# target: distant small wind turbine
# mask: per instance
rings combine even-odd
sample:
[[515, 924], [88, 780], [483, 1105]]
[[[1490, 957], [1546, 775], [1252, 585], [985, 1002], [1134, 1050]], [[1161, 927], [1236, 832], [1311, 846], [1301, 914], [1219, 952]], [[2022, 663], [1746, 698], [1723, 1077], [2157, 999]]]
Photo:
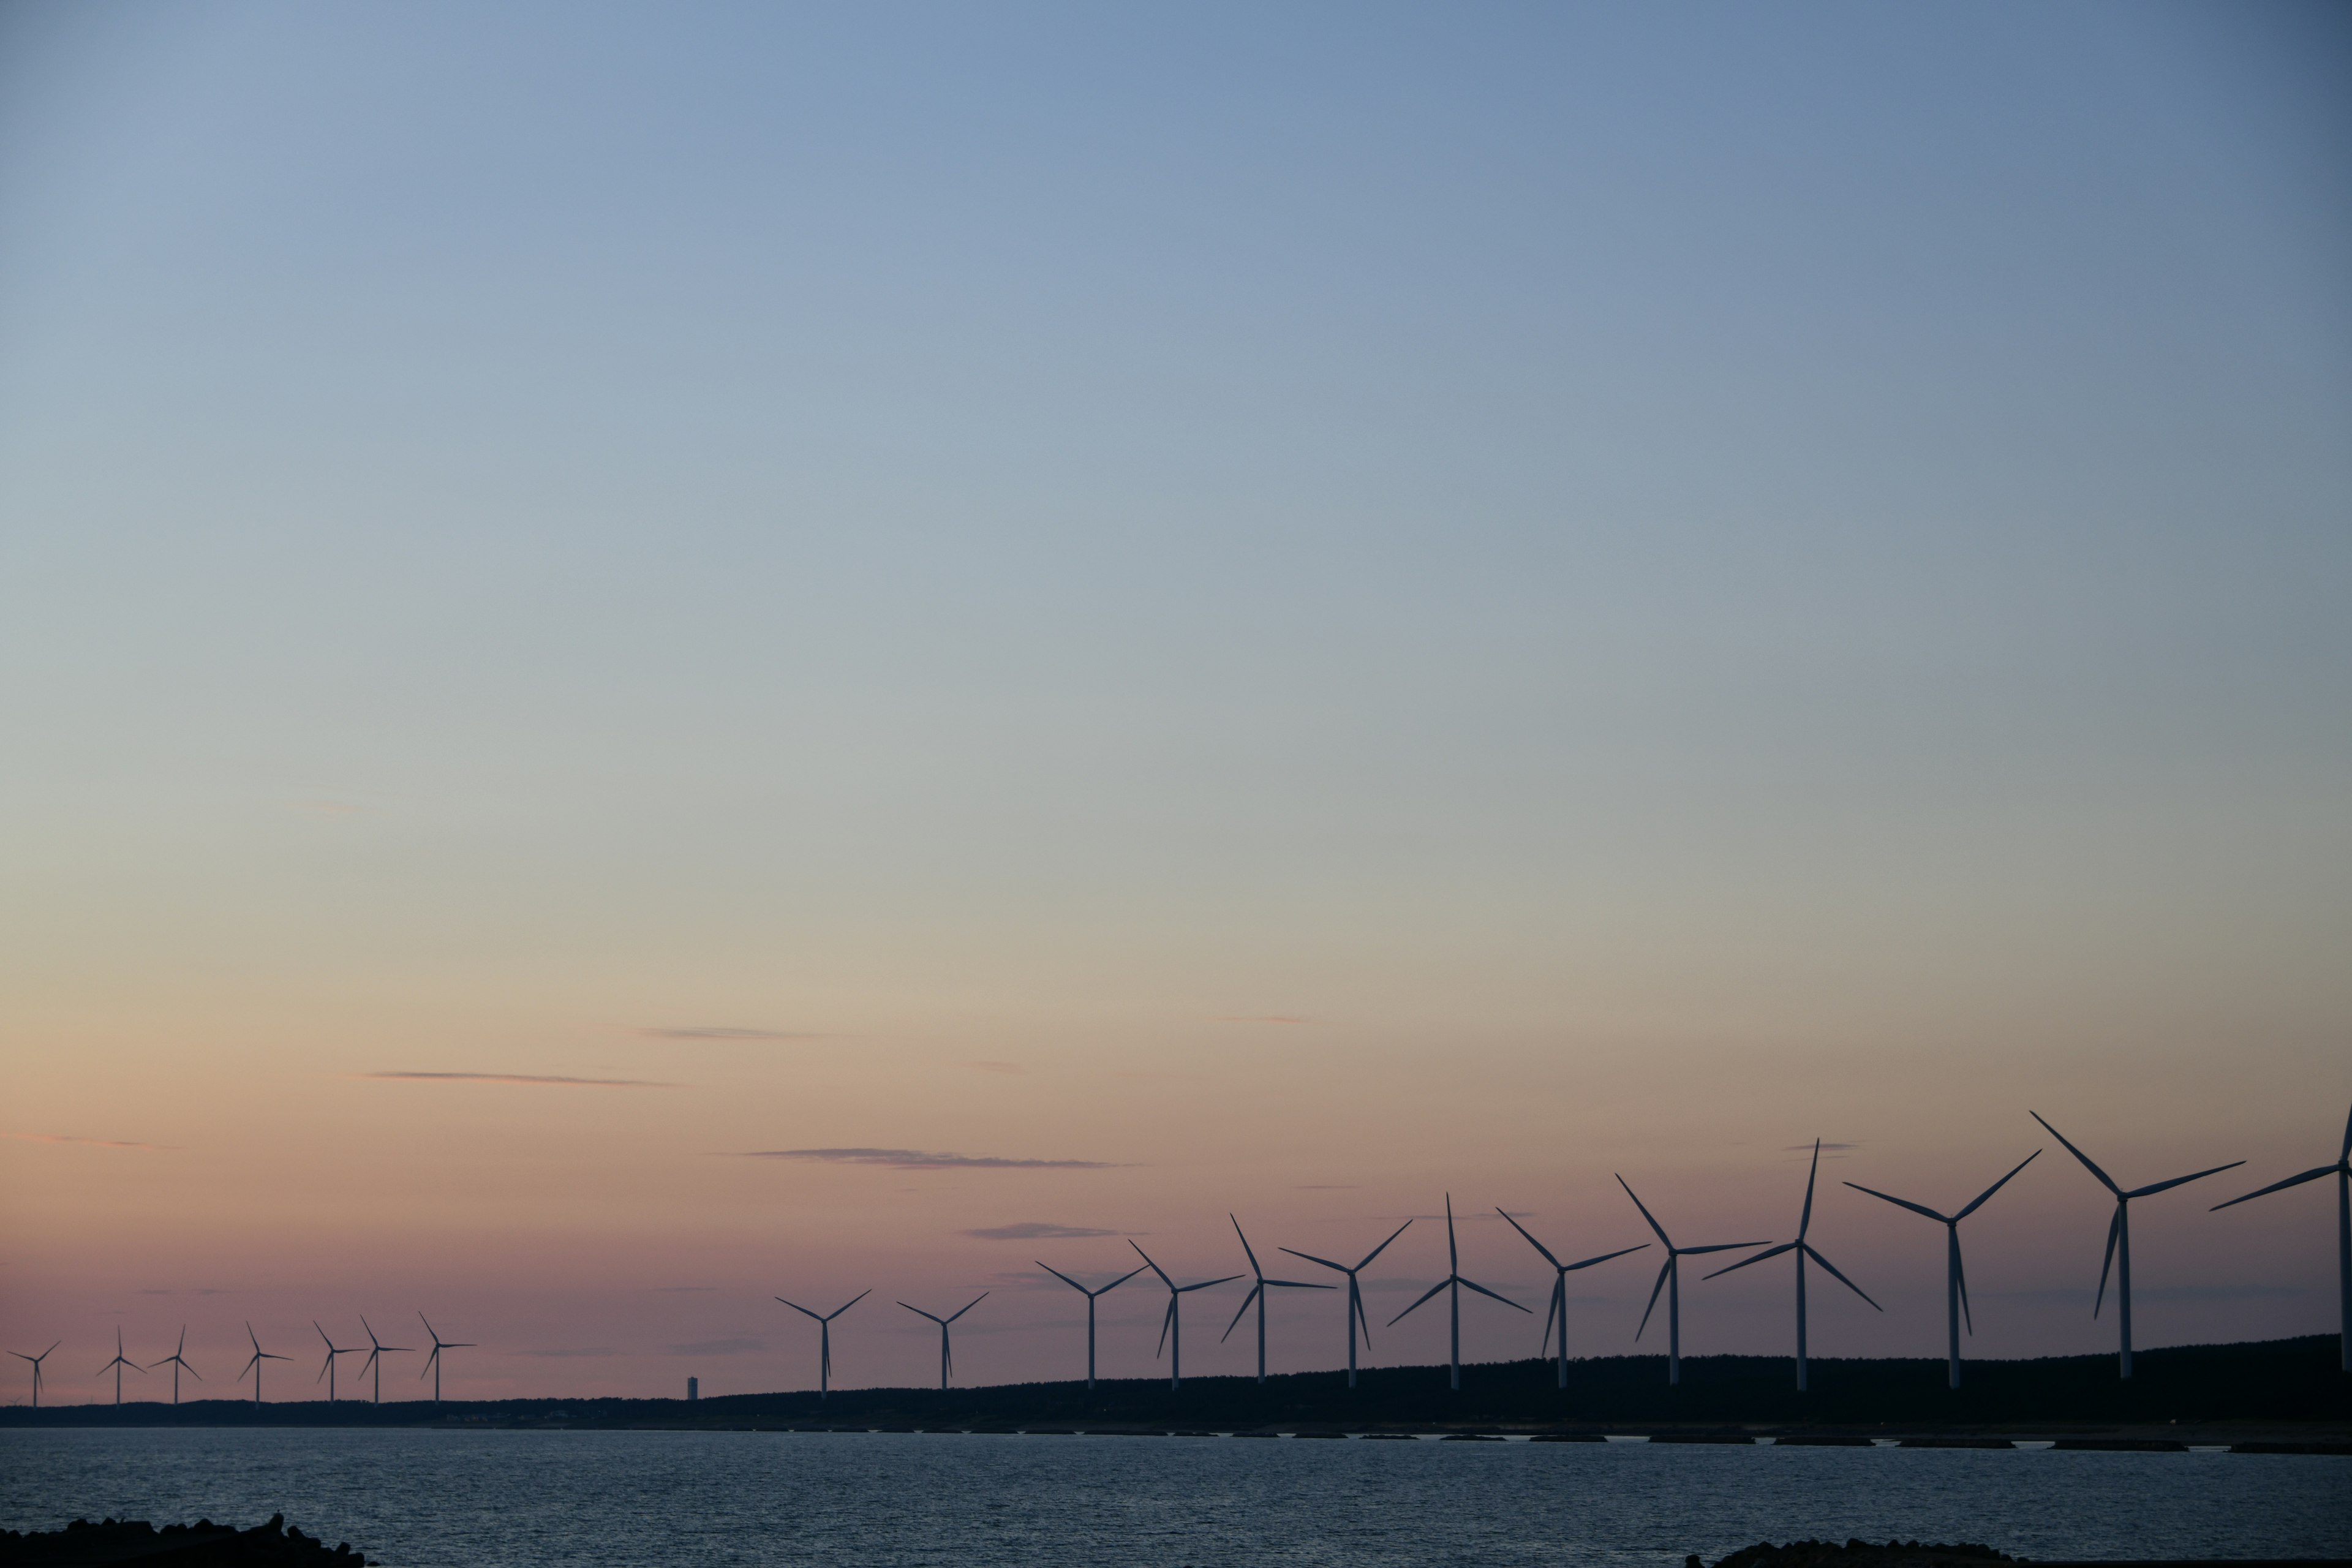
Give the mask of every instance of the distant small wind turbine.
[[1087, 1388], [1090, 1393], [1096, 1388], [1096, 1302], [1097, 1299], [1144, 1271], [1141, 1268], [1131, 1270], [1097, 1289], [1090, 1289], [1070, 1277], [1039, 1261], [1038, 1266], [1077, 1290], [1086, 1297], [1087, 1305]]
[[150, 1370], [168, 1363], [174, 1367], [173, 1393], [173, 1403], [176, 1406], [179, 1402], [179, 1378], [182, 1369], [203, 1382], [201, 1376], [184, 1358], [185, 1331], [184, 1324], [180, 1332], [179, 1341], [173, 1354], [155, 1363], [151, 1363]]
[[948, 1388], [952, 1366], [949, 1326], [982, 1300], [989, 1292], [983, 1291], [963, 1308], [943, 1318], [901, 1301], [898, 1302], [902, 1307], [939, 1324], [941, 1335], [940, 1360], [940, 1387], [943, 1392]]
[[314, 1377], [314, 1384], [323, 1379], [329, 1386], [329, 1401], [331, 1405], [337, 1400], [336, 1379], [336, 1360], [340, 1355], [349, 1353], [361, 1353], [358, 1347], [336, 1347], [315, 1319], [314, 1327], [327, 1348], [320, 1373]]
[[2130, 1258], [2128, 1228], [2128, 1203], [2134, 1199], [2147, 1196], [2245, 1163], [2238, 1161], [2127, 1191], [2119, 1187], [2105, 1172], [2037, 1114], [2028, 1111], [2046, 1129], [2116, 1197], [2116, 1206], [2108, 1234], [2098, 1293], [2095, 1300], [2095, 1319], [2101, 1309], [2110, 1268], [2115, 1266], [2119, 1304], [2119, 1377], [2128, 1379], [2132, 1373]]
[[1232, 1281], [1242, 1277], [1238, 1275], [1205, 1280], [1180, 1287], [1136, 1243], [1129, 1243], [1170, 1291], [1170, 1300], [1164, 1316], [1159, 1347], [1155, 1351], [1155, 1360], [1162, 1350], [1171, 1350], [1171, 1392], [1181, 1387], [1181, 1318], [1179, 1307], [1181, 1294]]
[[2338, 1217], [2337, 1226], [2339, 1291], [2340, 1347], [2342, 1370], [2352, 1373], [2352, 1118], [2348, 1118], [2338, 1160], [2334, 1164], [2313, 1169], [2215, 1206], [2216, 1211], [2331, 1174], [2337, 1176]]
[[1666, 1256], [1635, 1337], [1638, 1342], [1655, 1305], [1661, 1288], [1667, 1290], [1669, 1305], [1669, 1385], [1679, 1384], [1679, 1260], [1682, 1256], [1704, 1254], [1764, 1245], [1757, 1241], [1678, 1248], [1620, 1174], [1618, 1180], [1667, 1251]]
[[382, 1344], [362, 1313], [363, 1328], [371, 1341], [371, 1350], [362, 1370], [363, 1376], [373, 1371], [373, 1403], [381, 1405], [381, 1356], [385, 1353], [407, 1353], [410, 1348]]
[[1445, 1199], [1449, 1262], [1449, 1275], [1390, 1321], [1391, 1326], [1442, 1291], [1451, 1289], [1449, 1355], [1451, 1390], [1460, 1390], [1459, 1332], [1460, 1288], [1465, 1287], [1530, 1315], [1529, 1310], [1493, 1290], [1458, 1275], [1458, 1256], [1448, 1193]]
[[260, 1347], [248, 1321], [246, 1324], [253, 1347], [253, 1354], [239, 1375], [240, 1382], [247, 1372], [253, 1376], [255, 1384], [255, 1403], [257, 1409], [262, 1404], [262, 1387], [261, 1366], [265, 1361], [272, 1359], [290, 1360], [292, 1358], [266, 1352]]
[[1369, 1321], [1363, 1304], [1358, 1275], [1367, 1267], [1413, 1222], [1409, 1219], [1355, 1266], [1351, 1267], [1284, 1247], [1280, 1250], [1345, 1275], [1348, 1280], [1347, 1292], [1348, 1388], [1357, 1386], [1357, 1327], [1361, 1324], [1366, 1350], [1370, 1348]]
[[1704, 1277], [1710, 1279], [1787, 1252], [1795, 1254], [1796, 1385], [1799, 1392], [1808, 1391], [1808, 1315], [1805, 1265], [1808, 1258], [1882, 1313], [1884, 1309], [1827, 1260], [1807, 1239], [1817, 1177], [1821, 1141], [1816, 1138], [1798, 1234], [1793, 1241], [1774, 1246], [1746, 1259]]
[[1964, 1320], [1970, 1336], [1973, 1331], [1957, 1226], [2042, 1152], [2036, 1151], [1957, 1213], [1948, 1215], [1915, 1203], [1849, 1181], [1843, 1184], [1944, 1224], [1948, 1230], [1948, 1387], [1957, 1390], [1960, 1385], [1960, 1337]]
[[870, 1288], [828, 1314], [820, 1314], [779, 1296], [775, 1300], [818, 1322], [820, 1329], [820, 1399], [824, 1401], [829, 1391], [830, 1357], [829, 1338], [829, 1322], [843, 1314], [870, 1293]]
[[1327, 1284], [1273, 1279], [1265, 1277], [1235, 1217], [1228, 1212], [1244, 1247], [1255, 1280], [1252, 1289], [1244, 1299], [1220, 1341], [1228, 1338], [1254, 1300], [1258, 1308], [1256, 1328], [1257, 1383], [1262, 1385], [1266, 1382], [1265, 1358], [1266, 1300], [1271, 1288], [1291, 1288], [1333, 1289], [1337, 1288]]
[[1559, 1324], [1557, 1363], [1558, 1386], [1563, 1390], [1567, 1387], [1568, 1342], [1566, 1275], [1647, 1247], [1645, 1243], [1564, 1265], [1510, 1215], [1498, 1207], [1496, 1211], [1555, 1268], [1556, 1278], [1549, 1301], [1540, 1350], [1549, 1345], [1554, 1317]]
[[118, 1327], [118, 1347], [116, 1356], [98, 1371], [94, 1375], [104, 1375], [110, 1370], [114, 1373], [115, 1389], [114, 1404], [118, 1408], [121, 1403], [121, 1372], [125, 1368], [143, 1373], [145, 1369], [138, 1363], [130, 1361], [123, 1355], [121, 1331]]
[[43, 1375], [43, 1363], [62, 1342], [58, 1341], [38, 1355], [10, 1352], [13, 1356], [26, 1361], [33, 1370], [32, 1407], [37, 1408]]
[[420, 1311], [420, 1321], [427, 1329], [432, 1347], [425, 1368], [420, 1371], [420, 1382], [428, 1370], [433, 1375], [434, 1383], [433, 1401], [437, 1405], [441, 1400], [440, 1373], [442, 1363], [442, 1352], [450, 1348], [478, 1348], [471, 1342], [440, 1342], [437, 1333]]

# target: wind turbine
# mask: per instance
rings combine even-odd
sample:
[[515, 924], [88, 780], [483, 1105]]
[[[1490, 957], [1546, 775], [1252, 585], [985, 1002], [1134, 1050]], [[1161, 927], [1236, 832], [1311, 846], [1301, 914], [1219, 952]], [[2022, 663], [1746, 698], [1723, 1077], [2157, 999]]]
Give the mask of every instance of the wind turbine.
[[1363, 1304], [1358, 1277], [1412, 1222], [1410, 1218], [1353, 1268], [1284, 1247], [1280, 1250], [1346, 1275], [1348, 1281], [1348, 1387], [1354, 1388], [1357, 1381], [1357, 1325], [1361, 1322], [1367, 1351], [1370, 1343], [1369, 1321]]
[[1266, 1300], [1271, 1288], [1337, 1289], [1331, 1285], [1266, 1279], [1235, 1217], [1228, 1213], [1241, 1239], [1255, 1279], [1252, 1290], [1244, 1299], [1221, 1341], [1228, 1337], [1254, 1300], [1257, 1305], [1257, 1383], [1262, 1385], [1265, 1381], [1265, 1338]]
[[940, 1387], [943, 1392], [948, 1388], [951, 1366], [951, 1352], [950, 1344], [949, 1325], [968, 1311], [990, 1292], [984, 1291], [963, 1308], [943, 1318], [900, 1301], [897, 1304], [940, 1325], [941, 1335], [941, 1377]]
[[331, 1405], [337, 1401], [335, 1374], [336, 1358], [344, 1353], [360, 1353], [358, 1347], [336, 1347], [314, 1319], [314, 1327], [328, 1349], [320, 1372], [314, 1379], [314, 1384], [323, 1378], [329, 1384]]
[[1566, 1390], [1568, 1365], [1566, 1275], [1647, 1247], [1645, 1243], [1564, 1265], [1510, 1215], [1498, 1207], [1496, 1211], [1554, 1268], [1557, 1276], [1549, 1303], [1543, 1340], [1548, 1345], [1555, 1315], [1559, 1322], [1558, 1358], [1558, 1387]]
[[1816, 1138], [1797, 1238], [1790, 1242], [1780, 1244], [1703, 1278], [1713, 1279], [1787, 1252], [1795, 1254], [1796, 1348], [1796, 1385], [1799, 1393], [1808, 1390], [1807, 1337], [1808, 1318], [1805, 1263], [1809, 1258], [1878, 1311], [1884, 1310], [1840, 1271], [1807, 1240], [1816, 1184], [1821, 1141]]
[[1529, 1310], [1493, 1290], [1461, 1277], [1458, 1272], [1458, 1257], [1449, 1193], [1444, 1199], [1448, 1237], [1449, 1275], [1390, 1321], [1391, 1326], [1443, 1290], [1451, 1289], [1449, 1356], [1450, 1365], [1450, 1388], [1456, 1391], [1460, 1389], [1459, 1364], [1459, 1290], [1464, 1286], [1524, 1312]]
[[110, 1370], [114, 1373], [115, 1387], [114, 1404], [118, 1408], [121, 1402], [121, 1371], [126, 1367], [143, 1373], [144, 1368], [126, 1358], [122, 1352], [121, 1333], [118, 1327], [118, 1347], [116, 1356], [98, 1371], [94, 1375], [103, 1375]]
[[400, 1347], [383, 1344], [377, 1339], [362, 1313], [363, 1328], [371, 1340], [371, 1349], [367, 1359], [362, 1365], [362, 1376], [373, 1369], [373, 1403], [381, 1405], [381, 1356], [384, 1353], [407, 1353], [409, 1347]]
[[1763, 1245], [1758, 1242], [1718, 1244], [1688, 1247], [1677, 1247], [1620, 1173], [1616, 1177], [1668, 1253], [1636, 1333], [1638, 1342], [1655, 1305], [1661, 1289], [1666, 1289], [1669, 1303], [1669, 1385], [1679, 1384], [1679, 1259], [1681, 1256], [1703, 1254]]
[[63, 1342], [59, 1341], [37, 1356], [12, 1352], [8, 1353], [29, 1363], [33, 1369], [33, 1407], [37, 1408], [43, 1373], [42, 1364], [47, 1357]]
[[440, 1375], [443, 1351], [452, 1348], [478, 1348], [472, 1342], [438, 1341], [437, 1333], [420, 1311], [420, 1321], [427, 1328], [432, 1345], [425, 1369], [420, 1371], [420, 1382], [427, 1370], [434, 1373], [434, 1403], [437, 1405], [441, 1400]]
[[261, 1363], [270, 1359], [291, 1359], [286, 1356], [265, 1352], [260, 1347], [248, 1321], [246, 1324], [255, 1352], [238, 1378], [241, 1382], [246, 1373], [251, 1373], [255, 1381], [255, 1402], [257, 1409], [262, 1404], [261, 1388]]
[[1096, 1302], [1097, 1298], [1145, 1270], [1139, 1268], [1119, 1277], [1105, 1286], [1090, 1290], [1075, 1279], [1038, 1261], [1038, 1266], [1085, 1295], [1087, 1302], [1087, 1388], [1091, 1393], [1096, 1387]]
[[184, 1325], [173, 1354], [155, 1363], [151, 1363], [150, 1370], [166, 1364], [174, 1365], [173, 1403], [175, 1406], [179, 1402], [179, 1376], [182, 1369], [202, 1381], [201, 1377], [189, 1363], [185, 1363], [184, 1357], [185, 1329]]
[[1972, 1315], [1969, 1311], [1957, 1226], [2042, 1152], [2038, 1150], [1955, 1214], [1947, 1215], [1917, 1204], [1849, 1181], [1843, 1184], [1942, 1223], [1948, 1227], [1948, 1387], [1956, 1390], [1960, 1386], [1960, 1336], [1964, 1319], [1972, 1336]]
[[1170, 1300], [1163, 1321], [1160, 1345], [1155, 1351], [1155, 1360], [1161, 1350], [1171, 1350], [1171, 1393], [1181, 1387], [1181, 1318], [1178, 1305], [1183, 1293], [1208, 1288], [1242, 1278], [1238, 1275], [1206, 1280], [1179, 1287], [1136, 1243], [1129, 1242], [1170, 1291]]
[[2337, 1163], [2294, 1175], [2214, 1207], [2219, 1210], [2331, 1174], [2337, 1176], [2339, 1305], [2342, 1369], [2352, 1373], [2352, 1117], [2348, 1119]]
[[2105, 1172], [2037, 1114], [2028, 1111], [2116, 1196], [2116, 1207], [2109, 1229], [2097, 1297], [2095, 1300], [2095, 1319], [2102, 1307], [2110, 1267], [2115, 1266], [2119, 1302], [2119, 1375], [2126, 1380], [2131, 1376], [2132, 1363], [2128, 1204], [2132, 1199], [2149, 1195], [2245, 1163], [2239, 1161], [2126, 1191], [2119, 1187]]
[[871, 1292], [869, 1288], [829, 1314], [819, 1314], [779, 1296], [775, 1300], [819, 1323], [821, 1344], [820, 1371], [820, 1399], [824, 1401], [829, 1391], [830, 1355], [829, 1342], [829, 1325], [831, 1321], [844, 1313]]

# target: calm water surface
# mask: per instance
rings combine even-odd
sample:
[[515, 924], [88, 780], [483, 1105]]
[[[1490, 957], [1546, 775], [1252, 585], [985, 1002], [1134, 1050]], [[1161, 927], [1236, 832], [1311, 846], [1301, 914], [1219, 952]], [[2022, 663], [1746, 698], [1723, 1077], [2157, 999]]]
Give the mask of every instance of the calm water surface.
[[50, 1529], [77, 1515], [257, 1523], [270, 1514], [402, 1568], [502, 1568], [542, 1564], [1604, 1564], [1659, 1568], [1769, 1537], [1969, 1539], [2037, 1558], [2352, 1556], [2352, 1460], [2320, 1457], [1689, 1447], [924, 1435], [280, 1431], [226, 1430], [0, 1432], [0, 1525]]

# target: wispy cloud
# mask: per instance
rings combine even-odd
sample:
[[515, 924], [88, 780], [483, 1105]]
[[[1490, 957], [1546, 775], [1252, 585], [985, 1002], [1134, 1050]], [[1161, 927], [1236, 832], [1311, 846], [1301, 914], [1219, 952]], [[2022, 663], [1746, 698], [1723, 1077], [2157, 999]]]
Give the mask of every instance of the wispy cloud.
[[969, 1065], [976, 1070], [1000, 1074], [1024, 1074], [1027, 1069], [1020, 1064], [1009, 1061], [988, 1059], [972, 1060]]
[[1293, 1190], [1316, 1191], [1360, 1190], [1359, 1184], [1307, 1184], [1296, 1185]]
[[1045, 1222], [1021, 1222], [1004, 1226], [965, 1230], [961, 1234], [974, 1238], [1003, 1241], [1089, 1238], [1119, 1234], [1110, 1229], [1066, 1226]]
[[713, 1026], [687, 1026], [646, 1028], [639, 1032], [646, 1037], [676, 1040], [761, 1042], [805, 1041], [838, 1037], [816, 1032], [778, 1030], [754, 1027]]
[[1118, 1169], [1116, 1163], [1077, 1160], [1014, 1158], [898, 1149], [865, 1148], [831, 1148], [740, 1152], [739, 1157], [883, 1166], [908, 1170], [950, 1169]]
[[72, 1135], [25, 1132], [10, 1132], [4, 1135], [13, 1140], [37, 1142], [149, 1152], [163, 1152], [176, 1150], [181, 1146], [157, 1144], [141, 1142], [103, 1139]]
[[434, 1071], [377, 1071], [345, 1076], [364, 1080], [396, 1081], [451, 1082], [534, 1087], [589, 1087], [638, 1089], [677, 1089], [685, 1085], [660, 1081], [570, 1076]]
[[666, 1347], [666, 1353], [675, 1356], [722, 1356], [757, 1352], [764, 1349], [764, 1342], [757, 1338], [735, 1337], [672, 1344]]
[[621, 1352], [606, 1347], [582, 1347], [578, 1348], [554, 1348], [528, 1350], [512, 1352], [530, 1357], [550, 1359], [597, 1358], [613, 1356]]
[[1225, 1016], [1219, 1018], [1221, 1022], [1295, 1026], [1311, 1024], [1314, 1020], [1306, 1016], [1286, 1015], [1262, 1015], [1258, 1016]]

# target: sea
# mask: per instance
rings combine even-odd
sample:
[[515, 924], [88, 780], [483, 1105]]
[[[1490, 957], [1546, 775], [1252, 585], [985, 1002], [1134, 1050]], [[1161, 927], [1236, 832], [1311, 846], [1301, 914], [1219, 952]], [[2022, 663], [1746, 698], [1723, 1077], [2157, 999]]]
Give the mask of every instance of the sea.
[[271, 1516], [396, 1568], [527, 1568], [530, 1565], [1000, 1564], [1337, 1565], [1458, 1563], [1675, 1568], [1767, 1539], [1970, 1541], [2036, 1559], [2352, 1557], [2352, 1458], [2320, 1456], [1500, 1442], [902, 1433], [338, 1430], [0, 1430], [0, 1527], [54, 1530], [74, 1516], [256, 1524]]

